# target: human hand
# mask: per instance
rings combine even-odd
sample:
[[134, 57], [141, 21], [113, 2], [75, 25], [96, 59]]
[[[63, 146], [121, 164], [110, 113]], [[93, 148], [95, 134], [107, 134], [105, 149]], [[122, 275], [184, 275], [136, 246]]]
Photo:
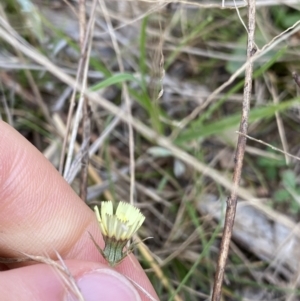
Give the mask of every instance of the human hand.
[[[111, 269], [95, 247], [88, 233], [103, 247], [103, 241], [95, 215], [74, 192], [42, 154], [15, 130], [0, 120], [0, 257], [22, 257], [20, 252], [28, 254], [56, 258], [55, 252], [59, 253], [74, 278], [86, 301], [123, 300], [121, 301], [150, 300], [144, 293], [134, 287], [130, 278], [157, 300], [157, 295], [140, 265], [132, 254], [116, 267]], [[7, 267], [3, 265], [0, 275], [0, 292], [1, 300], [44, 301], [61, 301], [77, 300], [72, 298], [57, 271], [49, 265], [44, 264], [15, 263]]]

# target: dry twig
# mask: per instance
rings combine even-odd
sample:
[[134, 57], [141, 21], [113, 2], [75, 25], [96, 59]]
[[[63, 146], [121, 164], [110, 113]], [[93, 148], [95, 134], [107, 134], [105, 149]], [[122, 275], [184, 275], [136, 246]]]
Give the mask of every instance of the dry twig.
[[297, 72], [293, 72], [292, 75], [295, 82], [298, 86], [299, 88], [300, 86], [300, 77], [298, 73]]
[[[221, 298], [221, 291], [229, 249], [236, 209], [237, 201], [237, 192], [241, 178], [243, 162], [246, 144], [246, 136], [240, 135], [238, 139], [235, 157], [235, 165], [233, 177], [233, 188], [227, 201], [227, 205], [223, 233], [215, 278], [212, 296], [212, 301], [219, 301]], [[257, 51], [254, 40], [255, 26], [255, 0], [248, 0], [248, 32], [247, 55], [247, 61], [248, 63], [245, 74], [244, 95], [242, 114], [240, 124], [240, 133], [247, 134], [250, 105], [252, 86], [253, 63], [252, 58], [256, 51]]]

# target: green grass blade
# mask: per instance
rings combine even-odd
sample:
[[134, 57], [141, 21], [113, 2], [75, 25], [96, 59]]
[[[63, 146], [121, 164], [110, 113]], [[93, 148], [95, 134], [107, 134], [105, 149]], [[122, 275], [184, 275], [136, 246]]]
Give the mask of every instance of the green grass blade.
[[[233, 127], [236, 127], [238, 131], [238, 127], [240, 120], [240, 113], [238, 113], [223, 119], [219, 121], [215, 121], [209, 124], [196, 127], [192, 129], [187, 130], [180, 135], [176, 140], [176, 143], [180, 144], [185, 143], [191, 140], [196, 139], [207, 137], [211, 135], [219, 134]], [[273, 104], [265, 107], [256, 108], [251, 111], [249, 118], [249, 122], [257, 121], [266, 118], [270, 118], [274, 116], [275, 112], [282, 112], [290, 108], [294, 105], [300, 102], [300, 98], [297, 98], [277, 104]]]
[[120, 74], [115, 74], [108, 78], [90, 87], [90, 90], [93, 91], [98, 91], [104, 88], [127, 81], [134, 81], [139, 83], [141, 82], [132, 75], [133, 74], [127, 73], [118, 73]]
[[146, 87], [145, 76], [147, 73], [147, 69], [146, 60], [147, 62], [146, 53], [146, 42], [147, 38], [146, 31], [148, 21], [148, 17], [145, 17], [142, 22], [140, 37], [140, 53], [139, 64], [142, 81], [143, 90], [146, 91]]

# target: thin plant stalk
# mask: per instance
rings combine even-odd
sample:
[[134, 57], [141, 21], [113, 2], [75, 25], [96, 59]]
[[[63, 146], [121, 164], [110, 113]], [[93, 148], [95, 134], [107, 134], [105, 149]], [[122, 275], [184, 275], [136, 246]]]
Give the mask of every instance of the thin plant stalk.
[[[239, 184], [241, 179], [243, 162], [245, 151], [247, 138], [243, 135], [239, 135], [237, 145], [235, 156], [235, 163], [233, 178], [233, 188], [229, 197], [227, 200], [227, 205], [223, 233], [215, 277], [211, 301], [217, 301], [221, 300], [221, 293], [224, 276], [229, 249], [235, 217]], [[254, 41], [255, 25], [255, 13], [256, 9], [255, 4], [256, 0], [248, 0], [248, 31], [247, 54], [247, 67], [245, 71], [244, 98], [243, 100], [242, 113], [239, 130], [243, 134], [247, 134], [248, 126], [248, 120], [249, 116], [252, 87], [253, 63], [252, 57], [256, 53], [257, 49]]]

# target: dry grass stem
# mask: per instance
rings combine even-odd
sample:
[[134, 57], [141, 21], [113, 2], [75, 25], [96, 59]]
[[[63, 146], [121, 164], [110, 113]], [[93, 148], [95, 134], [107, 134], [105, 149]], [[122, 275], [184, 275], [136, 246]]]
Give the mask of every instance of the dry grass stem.
[[293, 158], [297, 160], [300, 160], [300, 157], [296, 156], [293, 155], [285, 151], [275, 147], [272, 145], [265, 142], [261, 140], [256, 139], [246, 134], [242, 133], [238, 131], [235, 133], [239, 133], [238, 134], [243, 136], [249, 139], [257, 142], [267, 146], [274, 150], [279, 152], [289, 157]]
[[[0, 38], [2, 45], [0, 52], [0, 83], [1, 99], [0, 118], [9, 123], [43, 153], [90, 208], [105, 200], [124, 200], [135, 204], [147, 217], [136, 238], [137, 256], [162, 301], [205, 300], [212, 294], [211, 300], [296, 300], [299, 296], [299, 261], [297, 251], [300, 245], [300, 197], [298, 134], [300, 115], [299, 99], [300, 83], [299, 0], [258, 0], [148, 1], [68, 0], [49, 2], [29, 1], [31, 12], [24, 11], [24, 1], [13, 0], [0, 5]], [[19, 266], [13, 262], [36, 261], [51, 265], [59, 274], [69, 292], [83, 300], [73, 277], [61, 257], [52, 250], [44, 250], [45, 243], [38, 233], [27, 241], [37, 241], [47, 255], [22, 258], [2, 258], [19, 256], [21, 252], [40, 255], [18, 242], [20, 247], [10, 247], [0, 241], [1, 263], [9, 268]], [[129, 279], [144, 299], [157, 300], [139, 285], [131, 273]], [[32, 226], [30, 217], [21, 228]], [[137, 267], [132, 260], [132, 273]], [[4, 228], [3, 237], [8, 234]]]
[[[231, 76], [228, 80], [214, 91], [209, 96], [202, 105], [198, 106], [191, 114], [182, 120], [180, 126], [180, 130], [184, 129], [194, 118], [210, 104], [215, 97], [227, 87], [234, 82], [234, 81], [248, 66], [249, 62], [248, 61], [242, 66], [233, 74]], [[256, 49], [256, 53], [253, 56], [251, 62], [253, 63], [261, 57], [273, 49], [277, 45], [288, 38], [292, 35], [299, 31], [300, 27], [300, 20], [291, 27], [286, 30], [275, 37], [268, 43], [260, 49]]]
[[[230, 191], [233, 189], [232, 182], [225, 177], [219, 172], [196, 159], [196, 158], [173, 144], [169, 139], [160, 135], [135, 118], [132, 118], [132, 125], [137, 131], [147, 139], [169, 150], [173, 156], [193, 167], [194, 169], [211, 178], [217, 183]], [[18, 39], [8, 33], [2, 28], [0, 28], [0, 36], [9, 43], [17, 47], [32, 59], [41, 64], [51, 73], [66, 84], [80, 91], [81, 86], [77, 84], [75, 79], [71, 77], [41, 54], [31, 47], [18, 41], [19, 40], [23, 40], [17, 35]], [[128, 122], [127, 117], [123, 115], [123, 110], [94, 92], [86, 90], [85, 95], [92, 101], [98, 104], [111, 113], [119, 117], [124, 122]], [[270, 208], [259, 203], [259, 200], [246, 189], [240, 187], [236, 190], [238, 196], [257, 207], [257, 206], [272, 218], [278, 218], [278, 214], [273, 212]], [[293, 227], [294, 223], [289, 219], [282, 215], [281, 218], [285, 225], [289, 227]]]
[[[233, 178], [233, 188], [227, 201], [227, 205], [225, 217], [225, 221], [218, 260], [217, 267], [212, 295], [212, 301], [217, 301], [221, 300], [221, 291], [229, 249], [236, 210], [237, 202], [237, 191], [240, 183], [241, 177], [246, 144], [246, 138], [243, 136], [239, 136], [235, 156], [235, 164]], [[255, 29], [255, 17], [256, 7], [255, 0], [249, 0], [248, 5], [248, 29], [247, 58], [248, 64], [245, 73], [244, 96], [241, 120], [240, 125], [240, 132], [246, 134], [248, 129], [248, 122], [252, 89], [252, 83], [253, 63], [252, 58], [255, 54], [257, 50], [254, 39]]]
[[23, 255], [27, 257], [27, 259], [29, 259], [36, 262], [43, 263], [52, 267], [58, 272], [66, 286], [68, 290], [74, 294], [78, 299], [79, 301], [83, 301], [85, 300], [82, 295], [76, 283], [76, 281], [66, 265], [60, 255], [56, 252], [56, 255], [60, 262], [60, 264], [53, 260], [47, 257], [30, 255], [22, 252]]
[[[84, 99], [82, 111], [82, 130], [83, 128], [82, 137], [82, 156], [81, 163], [80, 190], [79, 194], [82, 200], [86, 203], [87, 195], [88, 177], [89, 155], [89, 148], [91, 129], [90, 112], [90, 108], [88, 100], [84, 95]], [[79, 26], [80, 24], [79, 36], [81, 52], [81, 56], [85, 58], [85, 60], [89, 62], [88, 51], [85, 47], [84, 43], [86, 34], [89, 34], [86, 29], [86, 0], [80, 0], [78, 5], [79, 9]], [[87, 85], [87, 77], [88, 69], [85, 75], [84, 73], [85, 78], [81, 78], [84, 83], [83, 89], [86, 89]], [[92, 37], [89, 44], [92, 45]], [[93, 36], [93, 32], [91, 32], [91, 37]], [[96, 3], [96, 1], [93, 2]], [[94, 16], [95, 19], [95, 13]]]
[[[138, 238], [137, 242], [138, 241], [139, 242], [138, 247], [139, 245], [139, 250], [144, 258], [150, 263], [153, 270], [156, 275], [160, 280], [165, 288], [167, 288], [172, 294], [173, 295], [174, 294], [174, 290], [170, 283], [168, 279], [163, 273], [163, 272], [158, 264], [154, 261], [153, 257], [150, 253], [146, 246], [142, 243], [142, 241]], [[182, 300], [178, 294], [175, 294], [174, 296], [174, 300], [177, 301], [182, 301]]]
[[[289, 165], [290, 161], [289, 157], [287, 154], [289, 153], [287, 140], [285, 131], [283, 121], [279, 113], [277, 112], [275, 113], [278, 129], [278, 130], [282, 145], [285, 156], [286, 164]], [[272, 77], [273, 76], [269, 75], [269, 84], [266, 85], [268, 88], [272, 96], [273, 100], [274, 103], [278, 105], [279, 103], [279, 99], [276, 87], [272, 82]]]
[[[190, 1], [180, 0], [175, 2], [177, 4], [182, 4], [193, 7], [208, 8], [236, 9], [236, 7], [242, 8], [243, 7], [247, 7], [247, 3], [243, 0], [237, 1], [218, 0], [214, 1], [204, 1], [201, 3]], [[262, 6], [272, 6], [278, 4], [292, 5], [296, 5], [298, 4], [297, 0], [257, 0], [256, 5], [257, 7]], [[141, 0], [142, 2], [151, 3], [157, 3], [157, 0]], [[170, 3], [170, 1], [168, 0], [161, 0], [158, 2], [163, 3]], [[129, 1], [135, 1], [133, 0], [126, 0]]]
[[[88, 23], [85, 36], [84, 37], [84, 41], [81, 50], [84, 53], [81, 53], [82, 66], [84, 66], [82, 70], [79, 67], [77, 77], [78, 81], [82, 80], [83, 84], [79, 88], [80, 95], [76, 112], [69, 145], [68, 150], [64, 171], [64, 177], [66, 177], [68, 173], [71, 164], [72, 156], [74, 149], [74, 145], [82, 113], [82, 109], [84, 104], [85, 99], [84, 92], [86, 86], [88, 67], [89, 69], [89, 57], [91, 49], [91, 43], [93, 30], [95, 19], [95, 10], [97, 1], [94, 0], [93, 11], [92, 9], [92, 14]], [[73, 98], [75, 101], [75, 94], [74, 92], [70, 106], [68, 117], [66, 138], [64, 139], [66, 140], [68, 136], [68, 127], [71, 123], [72, 112], [74, 107]], [[81, 66], [81, 64], [78, 65]]]
[[[132, 123], [131, 102], [128, 92], [127, 86], [125, 82], [122, 82], [122, 88], [123, 96], [125, 100], [126, 110], [125, 108], [126, 119], [128, 120], [129, 142], [129, 147], [130, 169], [130, 174], [131, 178], [130, 183], [130, 195], [129, 200], [132, 205], [134, 204], [135, 182], [135, 169], [134, 146], [134, 140]], [[119, 67], [122, 74], [125, 70], [121, 56], [119, 47], [114, 31], [105, 2], [102, 0], [98, 0], [99, 4], [102, 9], [106, 22], [110, 36], [112, 40], [113, 47], [115, 51], [118, 62]]]

